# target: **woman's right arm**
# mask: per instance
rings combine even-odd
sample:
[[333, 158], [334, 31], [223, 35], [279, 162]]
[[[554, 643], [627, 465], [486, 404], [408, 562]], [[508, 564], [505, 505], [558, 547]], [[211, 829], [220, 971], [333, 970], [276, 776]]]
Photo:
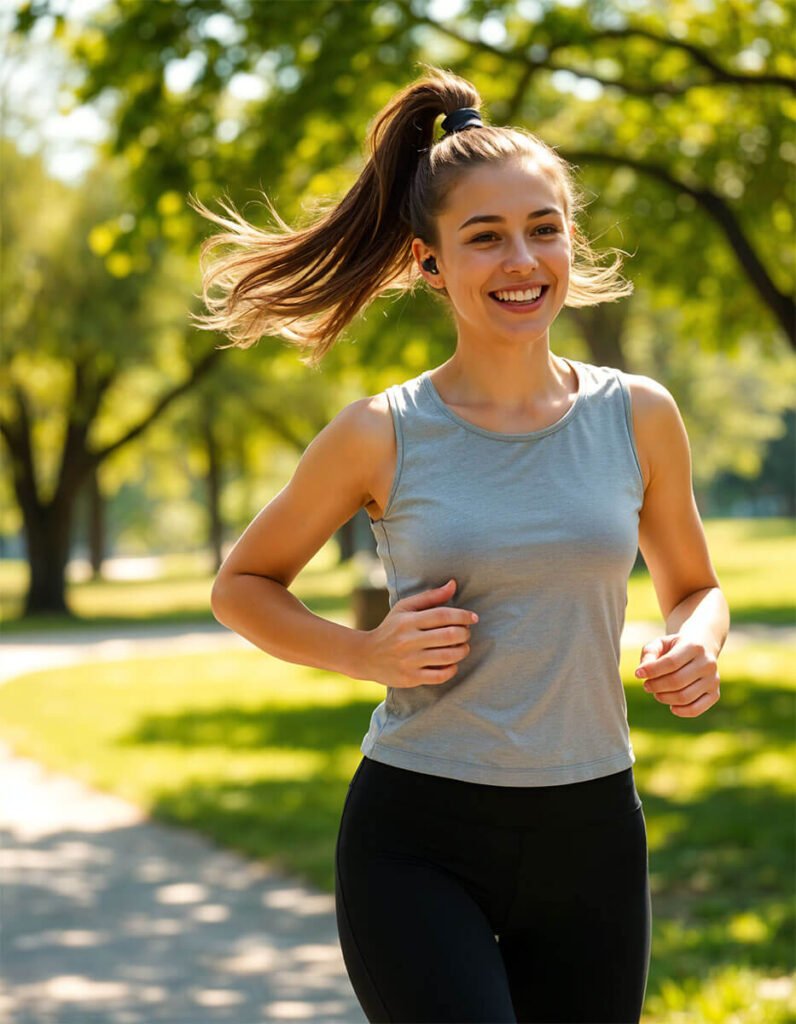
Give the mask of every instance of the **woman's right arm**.
[[226, 557], [216, 577], [211, 594], [211, 608], [216, 619], [264, 651], [284, 661], [338, 672], [357, 679], [371, 679], [367, 662], [367, 631], [353, 629], [314, 615], [288, 588], [300, 571], [339, 528], [372, 498], [369, 492], [370, 470], [381, 443], [370, 408], [370, 397], [349, 403], [311, 442], [302, 455], [292, 479], [254, 518]]

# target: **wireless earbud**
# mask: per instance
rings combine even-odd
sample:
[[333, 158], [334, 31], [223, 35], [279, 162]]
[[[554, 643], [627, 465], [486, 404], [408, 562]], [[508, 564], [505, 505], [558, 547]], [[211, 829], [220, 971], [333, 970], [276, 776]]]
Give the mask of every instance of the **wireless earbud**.
[[433, 274], [438, 274], [439, 271], [436, 265], [435, 257], [431, 256], [422, 261], [422, 267], [426, 270]]

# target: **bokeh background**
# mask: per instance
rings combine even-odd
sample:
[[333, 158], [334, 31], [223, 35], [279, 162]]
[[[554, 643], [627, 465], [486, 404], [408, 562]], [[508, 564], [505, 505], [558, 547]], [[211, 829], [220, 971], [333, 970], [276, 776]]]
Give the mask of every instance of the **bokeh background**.
[[[305, 367], [290, 344], [269, 336], [247, 351], [216, 347], [227, 339], [194, 329], [188, 313], [200, 311], [199, 245], [215, 229], [186, 204], [190, 193], [215, 210], [223, 194], [254, 223], [270, 227], [263, 191], [292, 226], [308, 222], [315, 202], [342, 197], [363, 166], [366, 126], [393, 93], [419, 74], [418, 60], [449, 68], [477, 85], [492, 123], [525, 125], [574, 163], [590, 201], [581, 224], [596, 246], [623, 248], [634, 295], [616, 304], [561, 311], [550, 344], [557, 354], [652, 376], [676, 396], [691, 442], [695, 496], [733, 624], [720, 661], [722, 700], [696, 720], [679, 719], [645, 697], [632, 673], [642, 642], [662, 632], [662, 617], [641, 555], [630, 579], [622, 669], [649, 839], [655, 929], [644, 1024], [760, 1024], [794, 1019], [794, 795], [796, 358], [794, 354], [795, 21], [793, 0], [551, 2], [528, 0], [34, 0], [3, 4], [0, 83], [2, 375], [0, 398], [0, 576], [4, 661], [0, 691], [0, 738], [10, 751], [136, 804], [154, 820], [180, 824], [330, 894], [339, 813], [381, 685], [278, 661], [224, 631], [208, 608], [213, 575], [248, 521], [285, 485], [306, 445], [344, 405], [446, 360], [453, 348], [452, 323], [426, 293], [378, 300], [352, 325], [316, 371]], [[371, 532], [363, 509], [308, 564], [291, 589], [314, 613], [354, 626], [385, 599]], [[90, 1020], [126, 1020], [123, 999]], [[33, 1006], [48, 977], [41, 971], [26, 990]]]

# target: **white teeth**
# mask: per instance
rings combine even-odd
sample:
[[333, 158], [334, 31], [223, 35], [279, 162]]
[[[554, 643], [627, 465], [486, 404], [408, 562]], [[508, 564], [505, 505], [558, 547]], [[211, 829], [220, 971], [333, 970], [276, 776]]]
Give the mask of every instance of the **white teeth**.
[[539, 286], [532, 289], [527, 289], [523, 291], [499, 291], [493, 294], [501, 301], [511, 301], [524, 302], [537, 300], [541, 293], [543, 287]]

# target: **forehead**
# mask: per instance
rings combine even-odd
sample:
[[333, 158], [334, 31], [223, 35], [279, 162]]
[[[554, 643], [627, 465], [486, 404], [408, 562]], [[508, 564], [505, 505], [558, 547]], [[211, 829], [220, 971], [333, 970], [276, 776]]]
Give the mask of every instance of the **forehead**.
[[447, 225], [456, 227], [471, 214], [497, 214], [507, 218], [517, 217], [524, 219], [531, 210], [548, 206], [563, 209], [558, 192], [549, 176], [528, 160], [511, 160], [489, 165], [480, 165], [468, 171], [449, 193], [445, 209], [441, 214], [441, 220]]

